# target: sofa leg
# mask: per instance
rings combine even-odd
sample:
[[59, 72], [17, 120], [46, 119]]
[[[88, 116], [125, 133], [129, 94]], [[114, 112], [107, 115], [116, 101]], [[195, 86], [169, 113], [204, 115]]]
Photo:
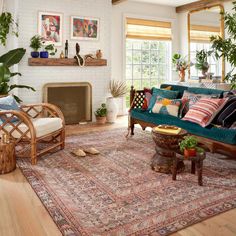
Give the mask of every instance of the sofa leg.
[[60, 138], [61, 146], [60, 144], [60, 148], [62, 151], [65, 147], [65, 131], [64, 129], [61, 133]]
[[131, 130], [131, 135], [134, 135], [134, 130], [135, 126], [132, 122], [130, 126]]

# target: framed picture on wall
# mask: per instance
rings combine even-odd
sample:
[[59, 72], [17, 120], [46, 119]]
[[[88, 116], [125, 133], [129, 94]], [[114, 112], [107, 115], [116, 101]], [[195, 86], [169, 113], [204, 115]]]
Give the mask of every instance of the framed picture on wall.
[[99, 23], [100, 23], [98, 18], [85, 17], [75, 16], [71, 16], [71, 39], [80, 40], [98, 40], [99, 38]]
[[38, 34], [42, 37], [45, 42], [46, 45], [50, 44], [54, 44], [56, 46], [62, 46], [62, 30], [63, 15], [62, 13], [48, 12], [39, 12], [38, 15]]

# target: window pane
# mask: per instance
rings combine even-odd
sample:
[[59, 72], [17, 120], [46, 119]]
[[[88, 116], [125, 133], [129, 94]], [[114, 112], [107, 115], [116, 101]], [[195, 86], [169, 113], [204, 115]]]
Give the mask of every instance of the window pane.
[[144, 65], [142, 68], [142, 78], [150, 78], [150, 66], [148, 65]]
[[149, 42], [150, 41], [143, 41], [142, 44], [142, 50], [149, 50], [150, 45]]
[[127, 50], [126, 53], [126, 64], [132, 64], [132, 50]]
[[136, 79], [141, 79], [141, 65], [133, 65], [133, 78]]
[[157, 78], [158, 76], [158, 66], [156, 65], [151, 65], [151, 76], [149, 77], [153, 78]]
[[158, 49], [158, 46], [159, 42], [157, 41], [153, 41], [152, 43], [151, 41], [150, 48], [153, 49]]
[[126, 42], [126, 49], [132, 49], [132, 42], [128, 40]]
[[150, 57], [150, 63], [153, 64], [157, 64], [158, 62], [158, 51], [153, 50], [152, 52], [151, 50]]
[[137, 49], [141, 50], [142, 41], [133, 41], [133, 49]]
[[135, 89], [142, 89], [141, 84], [141, 80], [133, 80], [133, 85]]
[[143, 51], [142, 52], [142, 63], [147, 64], [149, 64], [149, 59], [150, 53], [149, 55], [150, 51], [145, 51], [147, 50]]
[[126, 65], [126, 79], [132, 79], [132, 65]]
[[141, 51], [135, 50], [133, 52], [133, 64], [141, 64]]
[[143, 80], [142, 83], [142, 88], [147, 87], [145, 88], [150, 88], [150, 81], [148, 78], [147, 80]]

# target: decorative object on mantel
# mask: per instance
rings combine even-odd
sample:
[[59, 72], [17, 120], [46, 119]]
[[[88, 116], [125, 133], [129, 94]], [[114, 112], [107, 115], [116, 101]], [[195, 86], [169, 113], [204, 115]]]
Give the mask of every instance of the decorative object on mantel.
[[207, 73], [209, 68], [210, 67], [208, 62], [207, 60], [209, 53], [207, 50], [201, 49], [203, 50], [197, 51], [196, 52], [196, 60], [195, 67], [197, 70], [201, 70], [202, 72], [203, 77], [205, 78], [207, 77]]
[[222, 57], [226, 59], [231, 65], [232, 69], [230, 72], [228, 72], [224, 80], [230, 83], [231, 83], [231, 87], [232, 89], [236, 89], [236, 75], [235, 71], [236, 65], [236, 50], [235, 46], [236, 34], [236, 22], [235, 18], [236, 10], [236, 2], [232, 2], [233, 6], [231, 14], [226, 12], [222, 14], [224, 18], [225, 24], [225, 28], [228, 32], [228, 38], [223, 39], [221, 36], [213, 36], [210, 38], [212, 45], [211, 50], [212, 48], [212, 53], [215, 55], [216, 59], [222, 58]]
[[98, 50], [97, 50], [96, 54], [96, 58], [99, 59], [103, 58], [102, 57], [102, 53], [100, 49]]
[[60, 58], [62, 59], [66, 57], [65, 56], [63, 52], [63, 49], [60, 54]]
[[76, 54], [74, 58], [75, 58], [79, 66], [82, 67], [85, 65], [85, 59], [82, 57], [81, 57], [79, 53], [80, 53], [80, 47], [78, 43], [76, 43]]
[[176, 53], [176, 54], [173, 55], [172, 60], [173, 65], [176, 67], [176, 71], [179, 72], [179, 80], [180, 78], [179, 82], [184, 82], [185, 80], [185, 70], [189, 68], [189, 67], [193, 65], [192, 63], [188, 63], [186, 59], [181, 56], [181, 55]]
[[47, 58], [50, 56], [48, 55], [54, 56], [56, 54], [57, 50], [54, 46], [53, 44], [49, 44], [45, 46], [45, 42], [43, 42], [43, 44], [44, 50], [40, 52], [40, 58]]
[[71, 16], [71, 39], [80, 40], [98, 40], [99, 36], [99, 19], [97, 18], [85, 17], [75, 16]]
[[65, 58], [68, 58], [68, 40], [66, 40], [65, 47]]
[[104, 124], [106, 123], [106, 119], [107, 111], [106, 105], [107, 104], [103, 103], [101, 105], [94, 113], [96, 117], [96, 120], [97, 124]]
[[38, 34], [42, 37], [45, 42], [46, 45], [53, 44], [56, 46], [62, 46], [62, 29], [63, 15], [62, 13], [48, 12], [39, 12], [38, 15]]
[[[21, 74], [17, 72], [12, 74], [9, 68], [14, 65], [19, 63], [23, 57], [26, 51], [26, 50], [22, 48], [18, 48], [13, 50], [12, 50], [1, 56], [0, 57], [0, 82], [1, 80], [0, 87], [0, 95], [5, 95], [12, 91], [13, 89], [18, 88], [22, 88], [31, 89], [32, 91], [36, 91], [32, 87], [24, 85], [15, 84], [9, 83], [11, 82], [10, 79], [16, 75], [21, 76]], [[17, 101], [17, 102], [21, 102], [20, 98], [19, 98], [16, 96], [14, 96]]]
[[128, 92], [127, 91], [126, 83], [122, 81], [115, 80], [111, 80], [109, 84], [109, 91], [111, 95], [111, 96], [107, 98], [106, 102], [107, 108], [107, 122], [112, 123], [114, 123], [116, 120], [118, 112], [118, 108], [117, 99], [119, 97], [126, 96], [124, 95]]
[[39, 49], [43, 46], [42, 43], [42, 37], [38, 35], [35, 35], [31, 38], [30, 43], [30, 47], [34, 50], [31, 53], [32, 58], [38, 58], [39, 56]]

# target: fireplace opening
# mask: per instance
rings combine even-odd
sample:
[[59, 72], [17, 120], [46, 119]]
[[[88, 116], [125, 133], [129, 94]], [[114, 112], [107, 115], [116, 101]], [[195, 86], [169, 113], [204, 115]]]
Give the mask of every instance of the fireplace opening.
[[44, 85], [43, 92], [43, 98], [44, 102], [52, 103], [60, 108], [64, 115], [66, 124], [77, 124], [81, 122], [85, 122], [92, 121], [92, 88], [90, 83], [84, 82], [80, 82], [78, 83], [49, 83]]

